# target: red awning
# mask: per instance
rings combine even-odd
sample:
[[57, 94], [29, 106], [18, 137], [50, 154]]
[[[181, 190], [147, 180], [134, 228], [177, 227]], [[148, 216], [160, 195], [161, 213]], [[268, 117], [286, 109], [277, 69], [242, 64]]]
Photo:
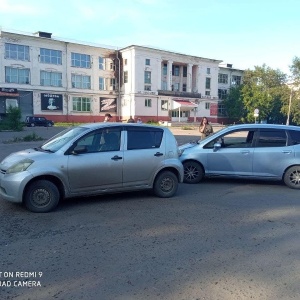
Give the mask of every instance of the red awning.
[[177, 99], [173, 99], [174, 102], [176, 103], [175, 108], [175, 109], [180, 107], [181, 108], [188, 109], [190, 110], [196, 107], [198, 107], [198, 105], [188, 100]]
[[192, 101], [184, 100], [173, 100], [175, 101], [181, 105], [181, 106], [192, 107], [197, 107], [197, 106], [196, 104], [191, 102]]

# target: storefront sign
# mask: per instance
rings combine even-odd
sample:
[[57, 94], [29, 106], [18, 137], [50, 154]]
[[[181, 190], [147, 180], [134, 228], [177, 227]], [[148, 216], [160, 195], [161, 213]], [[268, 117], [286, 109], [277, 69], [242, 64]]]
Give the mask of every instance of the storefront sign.
[[62, 103], [63, 95], [61, 94], [43, 93], [41, 93], [41, 110], [48, 110], [53, 111], [62, 110]]
[[18, 97], [19, 95], [18, 90], [14, 88], [0, 88], [0, 96]]

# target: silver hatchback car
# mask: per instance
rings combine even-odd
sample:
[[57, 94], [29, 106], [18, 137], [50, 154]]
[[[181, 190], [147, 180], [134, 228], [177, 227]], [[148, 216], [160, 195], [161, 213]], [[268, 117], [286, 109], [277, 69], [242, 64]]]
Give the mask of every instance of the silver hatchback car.
[[67, 129], [63, 131], [44, 143], [41, 147], [29, 149], [11, 154], [0, 163], [0, 198], [11, 202], [24, 203], [29, 210], [35, 212], [48, 212], [54, 209], [62, 198], [66, 198], [147, 189], [153, 189], [155, 195], [162, 197], [171, 197], [177, 192], [178, 183], [183, 181], [183, 167], [179, 159], [179, 151], [176, 140], [168, 128], [148, 125], [113, 123], [93, 123]]
[[189, 183], [198, 183], [205, 177], [221, 176], [226, 177], [249, 179], [278, 180], [283, 180], [286, 185], [291, 188], [300, 189], [300, 127], [292, 126], [264, 124], [244, 124], [238, 125], [230, 126], [219, 131], [203, 140], [196, 143], [185, 144], [179, 147], [182, 153], [180, 159], [184, 166], [184, 182]]

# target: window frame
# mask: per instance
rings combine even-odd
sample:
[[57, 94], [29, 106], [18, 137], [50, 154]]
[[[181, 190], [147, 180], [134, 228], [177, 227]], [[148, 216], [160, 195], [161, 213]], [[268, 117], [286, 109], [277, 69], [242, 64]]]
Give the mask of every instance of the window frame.
[[91, 56], [87, 54], [78, 53], [74, 52], [71, 52], [71, 67], [82, 68], [90, 69], [91, 67]]
[[51, 49], [45, 48], [40, 48], [40, 58], [39, 56], [40, 63], [45, 63], [49, 64], [62, 65], [62, 51], [58, 50]]
[[[5, 59], [19, 60], [22, 61], [30, 61], [30, 59], [29, 46], [10, 43], [5, 43]], [[16, 49], [13, 49], [14, 48]]]
[[[9, 66], [5, 66], [5, 82], [8, 83], [26, 84], [30, 84], [30, 79], [31, 81], [30, 74], [30, 69], [28, 68], [14, 68]], [[7, 80], [8, 77], [12, 78], [16, 78], [16, 80]], [[27, 70], [27, 75], [26, 73], [23, 77], [21, 73], [25, 73]], [[8, 72], [9, 70], [10, 74], [8, 76]], [[23, 78], [24, 78], [24, 80], [20, 80]], [[11, 74], [11, 73], [15, 73], [16, 74]]]

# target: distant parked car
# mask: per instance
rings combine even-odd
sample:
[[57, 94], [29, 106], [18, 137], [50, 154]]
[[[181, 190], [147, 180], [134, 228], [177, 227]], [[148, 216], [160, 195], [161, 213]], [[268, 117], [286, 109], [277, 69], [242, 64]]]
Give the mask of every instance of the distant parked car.
[[184, 166], [184, 182], [189, 183], [198, 183], [205, 177], [225, 177], [249, 179], [283, 180], [286, 185], [291, 188], [300, 189], [300, 127], [292, 126], [264, 124], [245, 124], [241, 125], [230, 126], [197, 143], [186, 144], [179, 147], [182, 153], [180, 159]]
[[179, 159], [179, 151], [175, 137], [168, 128], [147, 125], [115, 123], [93, 123], [70, 128], [63, 131], [44, 143], [41, 147], [29, 149], [11, 154], [0, 163], [0, 198], [13, 202], [25, 203], [28, 209], [34, 212], [48, 212], [54, 209], [61, 198], [96, 195], [106, 193], [112, 193], [148, 189], [152, 189], [155, 195], [163, 198], [172, 197], [177, 192], [178, 183], [183, 181], [183, 167]]
[[46, 119], [45, 117], [41, 117], [27, 116], [25, 119], [25, 123], [27, 127], [41, 126], [48, 127], [52, 127], [54, 124], [55, 123], [51, 120]]

